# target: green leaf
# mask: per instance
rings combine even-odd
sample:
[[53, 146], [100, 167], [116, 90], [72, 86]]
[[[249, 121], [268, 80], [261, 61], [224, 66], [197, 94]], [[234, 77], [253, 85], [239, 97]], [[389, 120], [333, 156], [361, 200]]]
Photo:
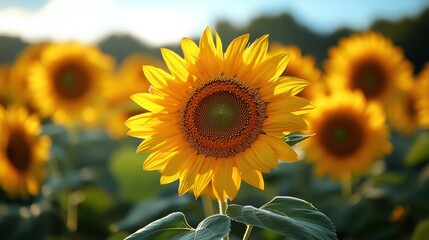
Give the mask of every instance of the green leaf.
[[183, 213], [177, 212], [153, 222], [142, 228], [126, 238], [126, 240], [149, 240], [153, 239], [188, 240], [200, 239], [203, 240], [219, 239], [228, 235], [230, 230], [230, 219], [225, 215], [213, 215], [205, 219], [198, 225], [197, 229], [193, 229], [187, 222]]
[[428, 149], [429, 143], [429, 134], [422, 134], [413, 144], [406, 157], [405, 162], [406, 166], [413, 166], [423, 162], [429, 160], [429, 147]]
[[315, 135], [315, 133], [306, 135], [296, 134], [295, 132], [284, 137], [284, 138], [285, 141], [288, 145], [293, 146], [302, 141], [306, 139]]
[[198, 226], [195, 232], [189, 233], [177, 239], [184, 240], [206, 239], [207, 240], [216, 239], [220, 239], [228, 235], [230, 231], [230, 220], [228, 216], [224, 215], [216, 214], [218, 215], [213, 215], [203, 220]]
[[426, 240], [429, 235], [429, 219], [426, 219], [419, 223], [415, 229], [412, 237], [411, 240]]
[[277, 197], [258, 209], [252, 206], [242, 206], [233, 204], [228, 207], [227, 215], [231, 217], [234, 220], [246, 224], [268, 229], [276, 232], [282, 235], [288, 239], [337, 239], [334, 226], [328, 217], [319, 211], [311, 204], [303, 200], [291, 197]]

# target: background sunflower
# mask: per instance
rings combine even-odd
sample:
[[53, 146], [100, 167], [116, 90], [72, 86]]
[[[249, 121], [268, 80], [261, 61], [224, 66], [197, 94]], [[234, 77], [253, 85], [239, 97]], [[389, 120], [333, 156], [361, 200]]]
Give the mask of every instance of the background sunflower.
[[309, 132], [317, 134], [303, 143], [307, 159], [311, 162], [315, 164], [315, 174], [319, 176], [327, 175], [334, 179], [346, 180], [350, 180], [353, 175], [361, 175], [369, 169], [374, 161], [381, 159], [392, 151], [392, 146], [389, 140], [389, 132], [385, 122], [384, 114], [380, 106], [374, 104], [367, 104], [363, 95], [359, 92], [335, 92], [329, 96], [317, 99], [315, 103], [317, 109], [308, 114]]
[[[269, 167], [262, 162], [238, 162], [236, 157], [231, 173], [242, 169], [240, 178], [248, 180], [233, 183], [231, 188], [240, 188], [234, 200], [235, 205], [261, 206], [277, 195], [297, 197], [310, 202], [333, 222], [339, 239], [401, 239], [426, 240], [429, 214], [428, 167], [428, 85], [425, 63], [429, 62], [428, 34], [429, 2], [420, 0], [394, 1], [384, 4], [378, 1], [334, 1], [336, 11], [331, 11], [332, 4], [313, 1], [237, 1], [196, 3], [188, 0], [150, 3], [143, 1], [88, 1], [78, 0], [0, 1], [0, 104], [34, 106], [29, 112], [39, 113], [44, 105], [63, 109], [63, 117], [54, 117], [54, 111], [43, 110], [42, 134], [52, 138], [45, 178], [37, 183], [38, 193], [24, 198], [18, 193], [13, 197], [0, 187], [0, 239], [123, 239], [143, 226], [172, 212], [184, 212], [190, 226], [196, 226], [217, 207], [205, 197], [216, 198], [212, 181], [208, 178], [213, 171], [198, 176], [197, 182], [208, 182], [205, 188], [190, 186], [188, 193], [178, 197], [178, 189], [186, 189], [189, 182], [184, 178], [173, 181], [172, 171], [162, 171], [167, 164], [153, 159], [169, 158], [168, 153], [134, 153], [141, 139], [111, 135], [112, 128], [123, 134], [125, 118], [139, 113], [147, 107], [154, 111], [163, 111], [158, 103], [175, 103], [163, 99], [169, 96], [179, 97], [188, 94], [198, 87], [197, 80], [178, 81], [180, 86], [167, 92], [164, 81], [159, 81], [151, 94], [161, 96], [152, 104], [139, 106], [126, 96], [132, 91], [145, 92], [147, 88], [139, 89], [140, 83], [125, 84], [137, 75], [145, 76], [141, 66], [134, 66], [132, 71], [122, 71], [128, 63], [127, 58], [135, 54], [147, 56], [158, 61], [148, 64], [162, 68], [165, 72], [155, 69], [149, 70], [155, 79], [177, 78], [171, 72], [184, 73], [179, 79], [188, 76], [186, 71], [169, 69], [157, 65], [165, 65], [160, 47], [170, 49], [178, 55], [168, 54], [174, 66], [183, 59], [190, 75], [205, 79], [225, 71], [232, 74], [247, 63], [226, 66], [218, 61], [237, 36], [250, 33], [248, 43], [269, 33], [270, 47], [264, 59], [269, 58], [275, 44], [298, 47], [304, 64], [322, 72], [320, 80], [337, 79], [337, 84], [345, 84], [339, 77], [359, 65], [357, 60], [371, 59], [391, 76], [390, 101], [373, 99], [382, 103], [393, 151], [382, 155], [351, 181], [349, 194], [344, 194], [342, 183], [330, 175], [331, 170], [338, 172], [346, 165], [340, 163], [325, 172], [326, 178], [315, 175], [316, 162], [327, 162], [332, 156], [311, 161], [280, 162], [276, 169], [271, 147], [263, 145], [276, 146], [270, 139], [256, 140], [265, 151], [258, 151], [260, 159], [271, 159]], [[47, 80], [48, 73], [63, 59], [71, 59], [72, 55], [79, 59], [80, 66], [97, 69], [105, 73], [102, 82], [112, 83], [111, 88], [91, 88], [92, 97], [84, 101], [65, 104], [54, 96], [50, 83], [33, 90], [33, 83]], [[240, 105], [238, 98], [228, 98], [230, 105], [218, 104], [219, 111], [208, 111], [221, 95], [217, 95], [207, 101], [193, 101], [201, 112], [212, 117]], [[298, 132], [280, 140], [292, 143], [310, 137], [303, 142], [293, 146], [300, 160], [306, 158], [303, 145], [321, 135], [301, 137]], [[222, 47], [208, 41], [198, 42], [202, 29], [214, 23], [213, 27], [222, 37]], [[284, 239], [278, 233], [254, 227], [251, 238], [273, 240]], [[70, 40], [86, 49], [70, 54], [73, 47], [65, 47], [46, 58], [47, 49], [55, 45], [68, 45]], [[237, 222], [231, 221], [230, 239], [241, 239], [245, 229]], [[302, 93], [314, 88], [308, 75], [309, 86], [297, 93], [304, 85], [297, 81], [297, 88], [291, 87], [295, 102]], [[152, 128], [166, 122], [172, 123], [171, 118], [147, 121], [147, 129], [138, 133], [144, 136]], [[273, 111], [285, 110], [290, 106], [284, 98], [282, 103], [267, 105]], [[293, 58], [291, 49], [287, 69], [291, 70], [299, 60]], [[415, 101], [416, 119], [410, 118], [412, 110], [408, 96]], [[96, 121], [92, 128], [82, 127], [83, 119]], [[179, 43], [183, 36], [189, 36], [192, 40], [184, 39], [185, 55]], [[319, 110], [319, 96], [313, 96], [315, 111]], [[361, 117], [357, 120], [368, 127], [371, 121]], [[231, 119], [215, 130], [234, 125]], [[9, 170], [0, 181], [13, 179]], [[348, 107], [347, 113], [357, 112], [358, 107]], [[203, 130], [214, 135], [213, 125]], [[94, 46], [99, 54], [88, 57]], [[158, 129], [161, 134], [167, 134], [168, 127]], [[322, 115], [316, 120], [321, 121], [333, 115]], [[222, 165], [218, 175], [229, 170]], [[65, 128], [64, 124], [74, 124], [74, 129]], [[406, 73], [411, 74], [410, 81], [404, 81]], [[241, 59], [250, 59], [253, 53], [249, 53]], [[183, 90], [189, 84], [195, 87], [187, 91]], [[330, 93], [334, 94], [340, 89], [337, 85]], [[336, 138], [342, 139], [341, 131], [336, 132]], [[77, 111], [79, 107], [97, 109]], [[365, 99], [367, 109], [372, 99]], [[201, 198], [194, 199], [195, 189]], [[395, 121], [391, 109], [399, 116]], [[155, 170], [142, 172], [142, 167]], [[313, 57], [314, 62], [307, 61], [307, 56]], [[256, 156], [248, 153], [244, 159]], [[342, 102], [348, 102], [348, 97], [343, 97]], [[297, 70], [307, 70], [312, 68], [303, 67]], [[113, 60], [119, 64], [115, 70]], [[7, 136], [0, 131], [0, 138]], [[284, 91], [284, 85], [276, 91]], [[201, 122], [193, 125], [201, 128]], [[373, 55], [363, 52], [374, 51]]]
[[40, 122], [36, 116], [28, 114], [27, 109], [11, 107], [6, 109], [0, 108], [0, 132], [2, 133], [0, 137], [0, 185], [2, 189], [12, 197], [26, 197], [29, 195], [38, 195], [41, 183], [45, 173], [45, 162], [49, 156], [49, 150], [51, 143], [49, 137], [45, 136], [39, 136], [40, 132]]
[[44, 48], [39, 61], [35, 64], [31, 70], [30, 79], [31, 96], [34, 103], [41, 112], [43, 116], [52, 116], [53, 120], [57, 123], [68, 125], [73, 125], [79, 122], [88, 123], [94, 122], [98, 113], [96, 113], [98, 107], [102, 102], [100, 99], [106, 82], [112, 71], [114, 66], [114, 62], [112, 58], [99, 51], [95, 46], [85, 45], [77, 43], [54, 43]]

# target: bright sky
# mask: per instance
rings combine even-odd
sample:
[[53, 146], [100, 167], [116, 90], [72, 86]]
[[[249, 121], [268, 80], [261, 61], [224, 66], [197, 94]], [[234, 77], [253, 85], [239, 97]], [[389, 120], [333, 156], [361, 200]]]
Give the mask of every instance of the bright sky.
[[8, 35], [17, 36], [29, 41], [52, 40], [77, 40], [87, 42], [96, 42], [112, 33], [129, 33], [146, 43], [158, 46], [168, 43], [178, 43], [182, 37], [190, 37], [199, 36], [206, 26], [214, 26], [219, 19], [226, 19], [235, 24], [243, 25], [260, 15], [276, 15], [286, 12], [291, 13], [297, 21], [315, 31], [321, 33], [329, 33], [340, 27], [345, 26], [360, 30], [370, 25], [374, 18], [396, 19], [417, 14], [429, 6], [429, 0], [282, 0], [180, 0], [176, 1], [160, 0], [15, 0], [0, 0], [0, 35]]

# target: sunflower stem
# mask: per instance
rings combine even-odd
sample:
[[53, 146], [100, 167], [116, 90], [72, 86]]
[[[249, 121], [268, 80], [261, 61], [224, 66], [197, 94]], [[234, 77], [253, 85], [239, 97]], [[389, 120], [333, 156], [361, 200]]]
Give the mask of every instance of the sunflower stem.
[[[73, 201], [74, 197], [74, 193], [68, 187], [65, 190], [66, 199], [65, 197], [66, 203], [66, 225], [68, 230], [72, 233], [76, 232], [77, 228], [77, 205], [76, 201]], [[68, 155], [64, 165], [65, 167], [64, 171], [65, 175], [70, 174], [73, 167], [72, 164], [76, 157], [76, 146], [79, 142], [79, 138], [77, 130], [79, 130], [74, 127], [70, 127], [68, 134], [68, 140], [69, 148], [67, 152]]]
[[220, 214], [226, 215], [227, 207], [228, 204], [226, 199], [225, 201], [218, 200], [219, 206], [219, 210]]
[[207, 217], [213, 215], [214, 215], [214, 210], [213, 203], [211, 198], [206, 196], [204, 196], [202, 197], [202, 201], [205, 217]]
[[341, 179], [342, 195], [345, 198], [347, 198], [351, 196], [352, 192], [352, 182], [350, 177], [345, 177]]
[[[228, 209], [228, 203], [226, 198], [225, 201], [219, 200], [218, 199], [219, 206], [219, 210], [220, 214], [225, 215], [226, 215], [227, 207]], [[226, 236], [222, 239], [225, 240], [229, 240], [229, 236]]]
[[253, 228], [253, 225], [245, 225], [247, 226], [246, 229], [245, 234], [244, 232], [243, 240], [248, 240], [250, 236], [250, 234]]

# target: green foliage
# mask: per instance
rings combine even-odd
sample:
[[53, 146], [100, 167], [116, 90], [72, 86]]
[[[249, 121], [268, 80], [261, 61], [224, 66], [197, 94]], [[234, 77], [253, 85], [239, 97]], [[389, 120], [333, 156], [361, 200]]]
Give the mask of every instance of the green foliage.
[[429, 234], [429, 219], [426, 219], [418, 224], [415, 230], [411, 239], [412, 240], [425, 240], [428, 238]]
[[284, 137], [285, 142], [288, 143], [289, 146], [293, 146], [306, 139], [315, 135], [315, 134], [302, 135], [302, 134], [293, 133]]
[[227, 236], [230, 230], [230, 219], [224, 215], [213, 215], [203, 220], [196, 229], [192, 228], [187, 222], [183, 213], [177, 212], [153, 222], [141, 229], [126, 238], [126, 240], [141, 240], [162, 239], [187, 240], [198, 239], [204, 240], [219, 239]]
[[428, 149], [429, 143], [429, 133], [425, 133], [420, 135], [414, 143], [409, 151], [405, 160], [406, 165], [408, 166], [412, 166], [425, 162], [429, 161], [429, 147]]
[[268, 229], [276, 232], [290, 239], [336, 239], [335, 229], [328, 217], [319, 211], [311, 204], [303, 200], [291, 197], [275, 197], [274, 199], [258, 209], [252, 206], [242, 206], [234, 204], [230, 205], [228, 208], [227, 214], [234, 220], [245, 224], [252, 225]]
[[131, 229], [135, 229], [143, 224], [149, 223], [149, 222], [160, 214], [167, 213], [171, 210], [189, 203], [190, 199], [188, 196], [179, 197], [175, 196], [170, 196], [162, 198], [160, 196], [156, 199], [146, 200], [139, 203], [134, 206], [129, 213], [121, 220], [116, 223], [112, 226], [115, 229], [125, 229], [129, 230]]

